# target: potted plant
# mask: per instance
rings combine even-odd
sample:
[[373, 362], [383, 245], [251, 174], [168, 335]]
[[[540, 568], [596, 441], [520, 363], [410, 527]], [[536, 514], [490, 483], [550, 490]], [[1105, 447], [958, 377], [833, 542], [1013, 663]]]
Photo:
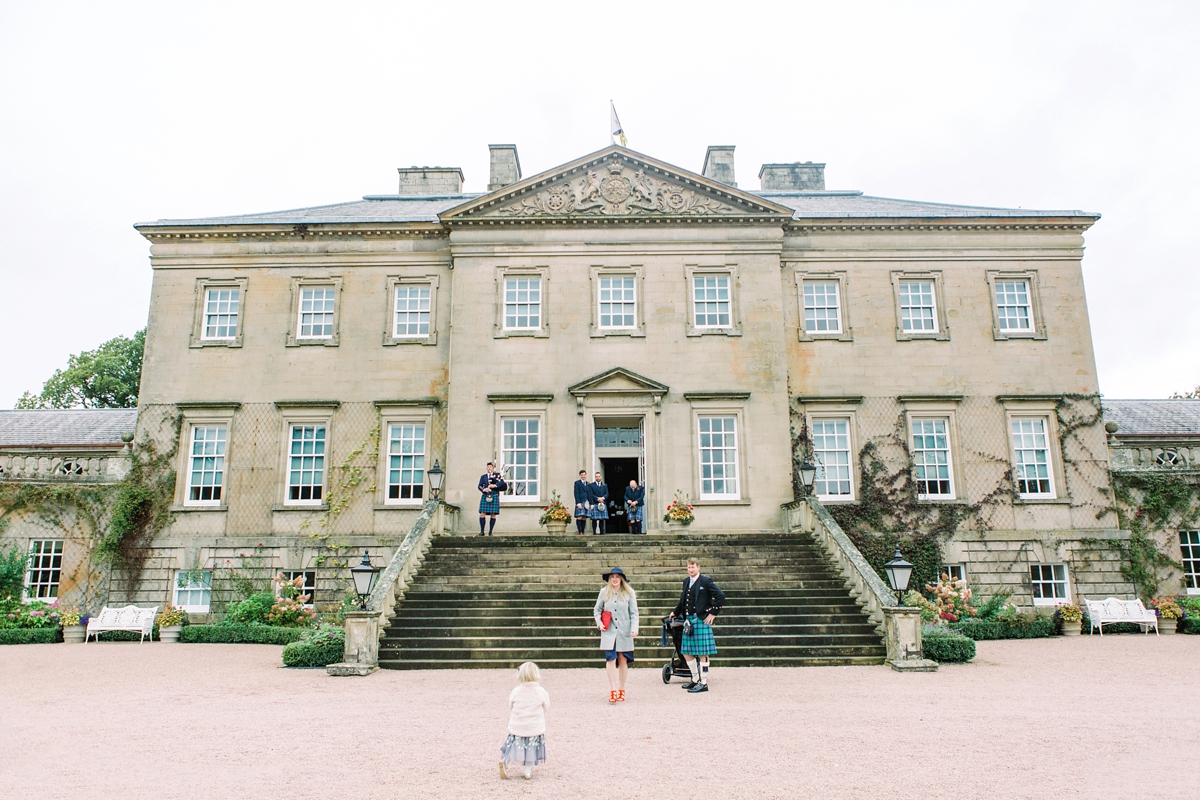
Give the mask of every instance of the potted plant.
[[688, 502], [689, 498], [677, 489], [675, 493], [675, 498], [667, 507], [663, 518], [670, 530], [678, 532], [683, 530], [693, 522], [695, 518], [693, 506]]
[[178, 643], [186, 614], [182, 609], [169, 605], [156, 616], [156, 623], [159, 628], [159, 640], [164, 643]]
[[1056, 614], [1061, 623], [1061, 630], [1063, 635], [1070, 636], [1081, 635], [1082, 609], [1077, 605], [1072, 603], [1061, 605], [1057, 608]]
[[1178, 621], [1183, 615], [1183, 610], [1174, 598], [1167, 597], [1151, 599], [1151, 605], [1159, 616], [1158, 629], [1160, 634], [1172, 634], [1176, 633]]
[[84, 623], [82, 611], [76, 608], [59, 610], [59, 618], [62, 629], [64, 643], [84, 643], [86, 628]]
[[543, 508], [543, 512], [538, 523], [545, 526], [550, 534], [555, 535], [565, 534], [566, 527], [572, 518], [570, 512], [562, 502], [556, 490], [552, 490], [551, 499], [549, 505]]

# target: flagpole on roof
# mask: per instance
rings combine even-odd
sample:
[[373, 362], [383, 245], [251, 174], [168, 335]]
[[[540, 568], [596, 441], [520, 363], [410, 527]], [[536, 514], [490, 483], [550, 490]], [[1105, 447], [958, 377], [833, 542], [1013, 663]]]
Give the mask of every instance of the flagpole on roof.
[[610, 143], [614, 143], [618, 137], [622, 147], [627, 147], [627, 138], [619, 119], [616, 111], [614, 102], [610, 98], [610, 132]]

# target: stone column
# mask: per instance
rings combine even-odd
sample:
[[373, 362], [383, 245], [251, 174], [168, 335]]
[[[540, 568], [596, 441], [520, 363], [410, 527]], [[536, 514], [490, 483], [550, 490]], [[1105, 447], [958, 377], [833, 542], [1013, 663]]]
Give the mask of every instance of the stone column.
[[327, 665], [327, 673], [332, 676], [366, 676], [378, 670], [379, 632], [379, 611], [351, 611], [345, 613], [345, 645], [343, 662]]
[[931, 672], [938, 670], [938, 664], [923, 657], [923, 649], [921, 637], [921, 620], [920, 609], [912, 607], [887, 607], [882, 610], [885, 614], [887, 662], [894, 670], [904, 672]]

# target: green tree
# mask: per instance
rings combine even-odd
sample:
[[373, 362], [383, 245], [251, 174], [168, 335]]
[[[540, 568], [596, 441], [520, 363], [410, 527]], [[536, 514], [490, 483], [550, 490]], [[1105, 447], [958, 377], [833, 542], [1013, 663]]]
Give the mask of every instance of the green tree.
[[17, 402], [17, 409], [56, 408], [135, 408], [137, 404], [145, 337], [144, 328], [131, 338], [118, 336], [100, 345], [97, 349], [70, 356], [67, 368], [57, 370], [45, 383], [39, 395], [27, 391]]

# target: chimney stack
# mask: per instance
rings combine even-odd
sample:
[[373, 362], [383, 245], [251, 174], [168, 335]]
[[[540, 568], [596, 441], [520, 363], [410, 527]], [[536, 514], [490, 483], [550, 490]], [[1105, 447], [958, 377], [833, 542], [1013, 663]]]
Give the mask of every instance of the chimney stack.
[[493, 144], [489, 146], [490, 156], [490, 176], [487, 188], [489, 192], [517, 183], [522, 176], [516, 145], [512, 144]]
[[824, 163], [815, 163], [811, 162], [764, 164], [759, 173], [762, 191], [825, 191]]
[[709, 146], [705, 158], [702, 174], [706, 177], [736, 188], [737, 184], [735, 179], [734, 160], [734, 152], [735, 146]]
[[463, 174], [460, 168], [430, 167], [397, 168], [400, 176], [399, 187], [399, 195], [456, 195], [462, 193]]

